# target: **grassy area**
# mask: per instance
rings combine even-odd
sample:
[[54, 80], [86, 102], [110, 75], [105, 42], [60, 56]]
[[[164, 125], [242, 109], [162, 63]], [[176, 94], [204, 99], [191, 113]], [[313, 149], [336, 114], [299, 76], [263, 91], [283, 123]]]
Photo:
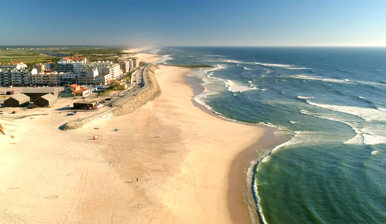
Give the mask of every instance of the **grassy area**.
[[23, 62], [30, 65], [30, 64], [50, 62], [56, 63], [60, 58], [68, 56], [81, 56], [86, 57], [90, 61], [106, 60], [117, 61], [121, 53], [121, 49], [115, 48], [93, 47], [38, 47], [40, 48], [26, 47], [22, 48], [18, 47], [6, 48], [8, 47], [0, 47], [0, 64], [3, 64], [15, 62]]
[[81, 56], [85, 57], [90, 61], [96, 61], [100, 60], [101, 61], [106, 60], [117, 61], [121, 53], [121, 49], [115, 48], [99, 48], [93, 47], [95, 48], [83, 47], [76, 47], [72, 48], [64, 48], [51, 51], [56, 54], [64, 54], [70, 56]]
[[113, 96], [115, 94], [121, 92], [121, 90], [106, 89], [106, 90], [98, 94], [98, 96], [105, 97]]
[[131, 83], [131, 75], [129, 75], [125, 77], [124, 79], [128, 85], [129, 84]]
[[29, 51], [25, 51], [14, 49], [10, 50], [0, 50], [0, 64], [3, 64], [15, 62], [23, 62], [27, 64], [32, 64], [42, 62], [55, 62], [55, 57], [50, 56], [40, 53], [42, 52], [33, 51], [27, 50]]

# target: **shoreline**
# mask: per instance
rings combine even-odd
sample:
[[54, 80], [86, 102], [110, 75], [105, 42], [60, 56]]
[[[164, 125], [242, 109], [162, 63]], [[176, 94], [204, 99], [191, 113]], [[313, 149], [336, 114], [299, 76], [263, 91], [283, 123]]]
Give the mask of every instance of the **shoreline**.
[[[195, 101], [194, 98], [195, 97], [203, 92], [205, 88], [199, 83], [199, 79], [188, 73], [185, 77], [187, 85], [189, 85], [193, 89], [194, 95], [192, 99], [193, 104], [204, 112], [220, 119], [245, 125], [257, 126], [265, 129], [264, 134], [258, 141], [241, 152], [234, 158], [229, 175], [228, 206], [234, 223], [248, 223], [248, 220], [253, 223], [262, 223], [256, 198], [257, 192], [254, 191], [255, 177], [257, 171], [257, 167], [261, 160], [270, 154], [274, 148], [290, 140], [290, 135], [276, 135], [274, 132], [278, 129], [263, 124], [251, 123], [236, 120], [228, 118], [217, 112], [209, 109], [209, 108]], [[241, 198], [244, 203], [240, 204], [240, 198]], [[235, 206], [234, 202], [239, 204], [239, 206]], [[240, 176], [240, 173], [245, 174]]]
[[[81, 128], [65, 132], [57, 128], [64, 121], [70, 119], [65, 112], [57, 109], [67, 105], [66, 101], [59, 101], [55, 107], [41, 110], [47, 111], [49, 115], [15, 120], [5, 127], [8, 135], [15, 135], [14, 144], [10, 144], [1, 150], [0, 173], [3, 177], [0, 187], [2, 194], [0, 206], [0, 219], [7, 221], [13, 218], [25, 223], [63, 223], [69, 220], [73, 223], [88, 223], [92, 224], [113, 223], [168, 223], [172, 224], [187, 223], [251, 223], [244, 193], [249, 193], [246, 175], [250, 161], [256, 158], [256, 150], [260, 151], [269, 132], [265, 126], [232, 121], [205, 110], [194, 103], [195, 89], [187, 83], [186, 77], [191, 73], [191, 69], [160, 65], [154, 74], [163, 94], [129, 114], [108, 119], [94, 120]], [[92, 136], [99, 136], [98, 141], [92, 141]], [[155, 56], [145, 55], [154, 60]], [[34, 133], [39, 133], [39, 139]], [[17, 199], [19, 203], [12, 203]]]

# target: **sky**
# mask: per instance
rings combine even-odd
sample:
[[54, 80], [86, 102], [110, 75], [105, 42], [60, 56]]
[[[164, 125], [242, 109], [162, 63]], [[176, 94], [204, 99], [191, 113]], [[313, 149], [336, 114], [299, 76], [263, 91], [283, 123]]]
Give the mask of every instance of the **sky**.
[[0, 45], [89, 45], [134, 46], [154, 45], [161, 46], [386, 46], [386, 1], [382, 0], [1, 0], [0, 27]]

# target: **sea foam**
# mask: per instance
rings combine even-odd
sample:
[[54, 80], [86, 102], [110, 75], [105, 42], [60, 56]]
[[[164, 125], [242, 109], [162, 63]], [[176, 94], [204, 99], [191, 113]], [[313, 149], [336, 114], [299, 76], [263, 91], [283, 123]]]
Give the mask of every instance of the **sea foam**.
[[258, 88], [251, 82], [249, 82], [249, 85], [246, 85], [236, 81], [232, 80], [226, 80], [225, 83], [226, 88], [227, 86], [228, 91], [236, 93], [239, 92], [244, 92], [253, 90], [257, 90]]
[[379, 134], [381, 133], [376, 133], [376, 129], [371, 128], [371, 124], [365, 122], [359, 123], [355, 121], [342, 118], [338, 116], [329, 114], [319, 114], [310, 112], [306, 110], [299, 111], [303, 114], [314, 116], [319, 118], [333, 121], [345, 124], [346, 125], [352, 129], [355, 135], [354, 137], [344, 142], [344, 144], [359, 145], [365, 144], [366, 145], [370, 145], [385, 144], [386, 142], [386, 137]]
[[307, 100], [306, 102], [311, 105], [330, 110], [338, 112], [340, 112], [352, 115], [358, 117], [367, 121], [386, 121], [386, 112], [378, 109], [370, 108], [347, 106], [336, 105], [326, 104], [317, 103]]
[[336, 79], [324, 77], [318, 76], [312, 76], [300, 74], [296, 75], [292, 75], [288, 77], [290, 78], [306, 80], [320, 81], [325, 82], [335, 83], [339, 83], [354, 84], [352, 82], [341, 79]]
[[170, 55], [163, 55], [159, 61], [156, 63], [163, 64], [168, 64], [168, 61], [175, 59]]
[[291, 70], [302, 70], [311, 69], [309, 68], [303, 67], [299, 67], [295, 65], [283, 64], [266, 63], [256, 62], [254, 62], [254, 64], [263, 66], [268, 67], [274, 67], [286, 69]]
[[225, 80], [214, 76], [214, 71], [225, 69], [226, 67], [225, 65], [217, 64], [215, 67], [207, 69], [200, 69], [195, 75], [203, 81], [202, 85], [204, 89], [200, 94], [196, 95], [193, 99], [195, 102], [205, 107], [209, 110], [215, 112], [209, 105], [205, 102], [208, 96], [217, 94], [218, 93], [215, 89], [211, 88], [209, 88], [210, 85], [217, 81], [225, 82]]

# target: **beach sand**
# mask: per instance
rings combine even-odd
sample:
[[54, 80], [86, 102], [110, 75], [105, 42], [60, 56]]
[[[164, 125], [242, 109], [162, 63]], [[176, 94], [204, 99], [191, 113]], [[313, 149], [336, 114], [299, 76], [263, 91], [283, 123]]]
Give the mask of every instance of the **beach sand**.
[[[162, 93], [156, 100], [127, 115], [106, 120], [94, 121], [80, 129], [69, 131], [62, 131], [57, 128], [68, 119], [64, 114], [54, 108], [47, 109], [49, 115], [11, 121], [5, 126], [8, 133], [14, 135], [14, 144], [2, 144], [0, 150], [0, 223], [174, 223], [249, 223], [249, 214], [243, 198], [243, 191], [245, 187], [245, 169], [259, 146], [255, 145], [265, 132], [264, 128], [223, 120], [203, 111], [192, 103], [193, 89], [184, 80], [190, 69], [167, 66], [160, 66], [156, 74]], [[90, 140], [95, 134], [100, 138], [96, 141]]]

